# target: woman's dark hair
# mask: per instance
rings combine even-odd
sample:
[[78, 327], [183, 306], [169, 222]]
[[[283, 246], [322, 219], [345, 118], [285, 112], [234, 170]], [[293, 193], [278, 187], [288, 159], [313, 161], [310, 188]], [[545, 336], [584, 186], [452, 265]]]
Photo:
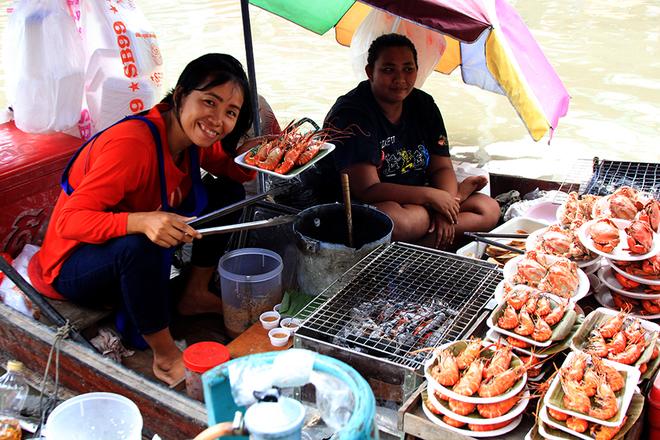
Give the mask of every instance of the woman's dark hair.
[[380, 54], [386, 49], [392, 47], [406, 47], [410, 49], [413, 55], [415, 66], [418, 66], [417, 53], [415, 46], [406, 36], [394, 33], [382, 35], [375, 39], [371, 44], [368, 50], [367, 65], [373, 67]]
[[245, 72], [241, 63], [231, 55], [215, 53], [209, 53], [190, 62], [185, 68], [181, 74], [174, 89], [169, 92], [161, 102], [171, 105], [177, 120], [180, 124], [180, 112], [181, 100], [193, 91], [204, 91], [229, 82], [234, 82], [241, 87], [244, 98], [235, 127], [222, 141], [223, 149], [230, 153], [235, 154], [237, 144], [240, 138], [249, 130], [253, 120], [253, 110], [251, 104], [249, 83]]

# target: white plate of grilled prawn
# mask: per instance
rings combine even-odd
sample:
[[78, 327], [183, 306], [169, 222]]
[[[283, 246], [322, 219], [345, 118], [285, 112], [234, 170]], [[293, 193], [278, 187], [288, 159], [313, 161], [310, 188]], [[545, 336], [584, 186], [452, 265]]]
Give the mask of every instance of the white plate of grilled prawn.
[[623, 311], [615, 311], [604, 308], [597, 308], [587, 316], [571, 342], [572, 349], [583, 351], [593, 356], [604, 358], [610, 361], [633, 366], [637, 368], [645, 364], [659, 355], [656, 345], [660, 326], [647, 320], [637, 318]]
[[570, 352], [550, 386], [544, 398], [547, 408], [579, 418], [606, 426], [619, 426], [622, 422], [634, 393], [640, 374], [639, 370], [630, 366], [608, 361], [582, 352]]
[[523, 412], [527, 406], [531, 395], [527, 389], [523, 389], [520, 393], [504, 401], [488, 404], [478, 404], [462, 402], [449, 398], [445, 400], [437, 391], [433, 392], [429, 392], [427, 397], [432, 405], [437, 411], [451, 419], [462, 423], [480, 425], [493, 425], [512, 420]]
[[507, 340], [518, 339], [529, 345], [539, 347], [549, 347], [554, 341], [566, 338], [566, 332], [573, 324], [577, 316], [574, 310], [574, 304], [567, 299], [548, 294], [526, 285], [512, 285], [505, 283], [503, 289], [503, 302], [496, 307], [491, 314], [487, 321], [487, 325], [502, 334], [508, 336]]
[[422, 407], [423, 411], [429, 420], [438, 425], [446, 429], [463, 435], [469, 438], [494, 437], [498, 437], [516, 428], [520, 423], [522, 419], [522, 414], [510, 419], [499, 422], [486, 424], [478, 424], [473, 421], [467, 423], [459, 421], [441, 413], [433, 404], [428, 397], [429, 395], [428, 390], [424, 390], [422, 394], [423, 403]]
[[519, 357], [513, 353], [511, 347], [501, 346], [496, 348], [496, 344], [484, 341], [478, 338], [473, 339], [451, 342], [443, 345], [434, 350], [433, 356], [425, 362], [424, 370], [430, 392], [437, 391], [440, 395], [466, 403], [481, 404], [495, 403], [503, 401], [515, 396], [522, 390], [527, 380], [526, 371], [535, 364], [523, 364]]

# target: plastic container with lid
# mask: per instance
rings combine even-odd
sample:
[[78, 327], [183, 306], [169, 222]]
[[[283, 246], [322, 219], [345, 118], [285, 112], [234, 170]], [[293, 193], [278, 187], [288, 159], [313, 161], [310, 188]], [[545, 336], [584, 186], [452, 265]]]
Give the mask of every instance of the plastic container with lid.
[[185, 375], [186, 391], [189, 397], [200, 401], [204, 401], [202, 382], [201, 375], [208, 370], [229, 360], [230, 358], [229, 350], [222, 344], [215, 342], [207, 341], [193, 344], [183, 351], [183, 361], [186, 368]]
[[232, 251], [226, 254], [220, 259], [218, 267], [221, 285], [224, 324], [228, 335], [235, 338], [258, 320], [261, 313], [270, 310], [282, 300], [282, 290], [281, 275], [283, 267], [282, 258], [276, 253], [267, 249], [255, 248], [245, 248]]

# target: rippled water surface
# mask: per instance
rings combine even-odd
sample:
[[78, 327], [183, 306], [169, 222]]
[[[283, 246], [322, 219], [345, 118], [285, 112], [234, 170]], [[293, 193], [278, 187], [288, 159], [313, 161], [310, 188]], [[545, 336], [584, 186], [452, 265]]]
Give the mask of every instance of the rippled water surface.
[[[653, 1], [624, 0], [604, 2], [585, 0], [510, 0], [527, 24], [565, 84], [571, 96], [568, 116], [562, 119], [550, 146], [547, 139], [534, 143], [506, 98], [463, 84], [458, 71], [450, 76], [433, 73], [422, 88], [433, 96], [441, 109], [452, 145], [453, 157], [486, 161], [485, 151], [489, 156], [492, 170], [537, 177], [565, 177], [567, 165], [576, 159], [597, 156], [610, 159], [659, 162], [657, 141], [660, 130], [660, 31], [657, 25], [660, 15], [660, 3]], [[356, 81], [350, 66], [349, 49], [336, 44], [332, 30], [323, 36], [316, 35], [255, 7], [250, 6], [258, 88], [272, 106], [280, 123], [305, 116], [321, 121], [336, 98], [353, 87]], [[165, 62], [165, 85], [172, 86], [186, 62], [208, 51], [226, 52], [246, 61], [239, 0], [137, 0], [156, 31]], [[3, 14], [0, 28], [5, 29], [7, 17]], [[3, 2], [3, 12], [10, 2]], [[3, 90], [0, 102], [5, 102]]]

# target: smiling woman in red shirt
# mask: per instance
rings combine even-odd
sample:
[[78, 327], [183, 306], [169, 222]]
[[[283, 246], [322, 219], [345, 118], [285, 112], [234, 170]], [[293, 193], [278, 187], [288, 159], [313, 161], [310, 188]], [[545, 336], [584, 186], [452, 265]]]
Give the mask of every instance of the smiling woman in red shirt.
[[[254, 174], [239, 167], [233, 161], [239, 140], [249, 129], [253, 116], [247, 78], [242, 66], [234, 57], [222, 54], [207, 54], [189, 63], [181, 74], [176, 86], [162, 102], [143, 114], [126, 118], [96, 135], [75, 154], [62, 177], [63, 190], [55, 206], [42, 248], [31, 261], [29, 269], [32, 282], [39, 291], [51, 298], [66, 299], [85, 305], [117, 304], [154, 352], [153, 370], [156, 377], [170, 385], [179, 381], [184, 375], [181, 353], [174, 343], [169, 328], [174, 299], [169, 289], [169, 277], [174, 247], [184, 243], [193, 243], [192, 266], [182, 298], [176, 306], [181, 315], [222, 311], [221, 299], [208, 290], [208, 284], [228, 238], [224, 235], [204, 238], [186, 223], [198, 215], [235, 202], [246, 197], [241, 183], [254, 178]], [[236, 222], [241, 212], [223, 217], [226, 223]], [[200, 167], [212, 174], [201, 180]]]

